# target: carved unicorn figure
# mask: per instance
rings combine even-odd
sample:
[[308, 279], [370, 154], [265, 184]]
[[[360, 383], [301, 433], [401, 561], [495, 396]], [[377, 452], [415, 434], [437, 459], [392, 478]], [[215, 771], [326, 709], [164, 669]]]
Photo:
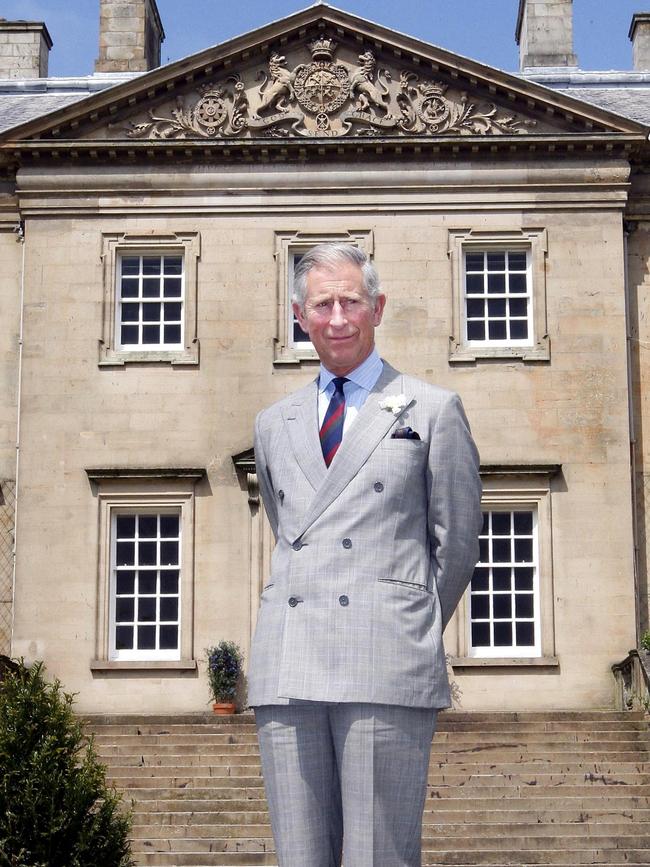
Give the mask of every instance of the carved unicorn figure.
[[265, 76], [264, 82], [260, 85], [259, 92], [262, 100], [257, 113], [270, 108], [283, 113], [288, 111], [290, 107], [286, 104], [287, 98], [294, 98], [293, 82], [295, 78], [295, 74], [282, 65], [286, 61], [285, 57], [274, 52], [270, 55], [269, 63], [270, 83], [267, 88], [269, 77]]
[[[372, 106], [388, 112], [385, 102], [390, 90], [378, 77], [378, 81], [381, 86], [381, 91], [373, 81], [375, 74], [376, 61], [372, 52], [368, 51], [358, 57], [361, 66], [351, 74], [351, 92], [357, 94], [357, 109], [362, 112], [369, 112]], [[384, 75], [390, 80], [387, 70]]]

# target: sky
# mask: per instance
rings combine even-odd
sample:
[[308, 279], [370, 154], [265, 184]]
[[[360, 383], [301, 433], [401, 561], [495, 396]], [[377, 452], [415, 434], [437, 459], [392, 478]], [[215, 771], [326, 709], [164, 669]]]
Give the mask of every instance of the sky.
[[[518, 69], [518, 53], [514, 36], [519, 0], [331, 0], [331, 5], [492, 66], [513, 71]], [[310, 6], [310, 0], [240, 0], [235, 4], [219, 0], [157, 0], [166, 35], [162, 48], [162, 63], [171, 62]], [[98, 51], [99, 0], [0, 0], [0, 16], [10, 20], [45, 21], [54, 44], [50, 57], [50, 76], [70, 76], [91, 74]], [[574, 0], [574, 47], [581, 68], [591, 70], [632, 69], [632, 46], [627, 37], [633, 13], [648, 10], [649, 0]]]

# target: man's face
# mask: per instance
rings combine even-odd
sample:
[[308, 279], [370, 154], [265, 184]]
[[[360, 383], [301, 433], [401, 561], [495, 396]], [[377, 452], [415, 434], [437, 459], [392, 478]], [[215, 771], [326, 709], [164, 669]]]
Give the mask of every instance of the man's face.
[[361, 268], [352, 263], [344, 263], [330, 268], [314, 268], [307, 275], [304, 311], [294, 302], [293, 308], [302, 329], [307, 332], [322, 362], [327, 369], [339, 376], [344, 376], [363, 362], [370, 354], [374, 346], [374, 328], [380, 324], [386, 299], [382, 294], [373, 302], [365, 288]]

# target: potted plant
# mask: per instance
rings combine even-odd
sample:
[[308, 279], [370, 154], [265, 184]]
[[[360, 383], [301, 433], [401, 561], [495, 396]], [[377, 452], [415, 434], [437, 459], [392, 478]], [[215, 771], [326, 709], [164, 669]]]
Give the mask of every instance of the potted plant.
[[235, 713], [235, 695], [239, 678], [242, 671], [243, 655], [238, 645], [230, 641], [221, 641], [215, 646], [208, 648], [206, 652], [208, 667], [208, 678], [213, 700], [213, 710], [215, 714], [230, 714]]

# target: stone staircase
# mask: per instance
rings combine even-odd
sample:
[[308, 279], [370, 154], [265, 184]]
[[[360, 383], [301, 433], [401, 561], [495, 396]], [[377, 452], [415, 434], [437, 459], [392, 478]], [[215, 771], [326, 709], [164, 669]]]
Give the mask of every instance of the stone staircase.
[[[432, 748], [423, 836], [423, 865], [455, 865], [459, 867], [527, 867], [531, 865], [650, 865], [650, 724], [639, 713], [450, 713], [442, 713]], [[88, 717], [88, 726], [110, 778], [134, 805], [133, 852], [140, 866], [277, 865], [265, 802], [253, 716], [243, 713], [234, 717]]]

